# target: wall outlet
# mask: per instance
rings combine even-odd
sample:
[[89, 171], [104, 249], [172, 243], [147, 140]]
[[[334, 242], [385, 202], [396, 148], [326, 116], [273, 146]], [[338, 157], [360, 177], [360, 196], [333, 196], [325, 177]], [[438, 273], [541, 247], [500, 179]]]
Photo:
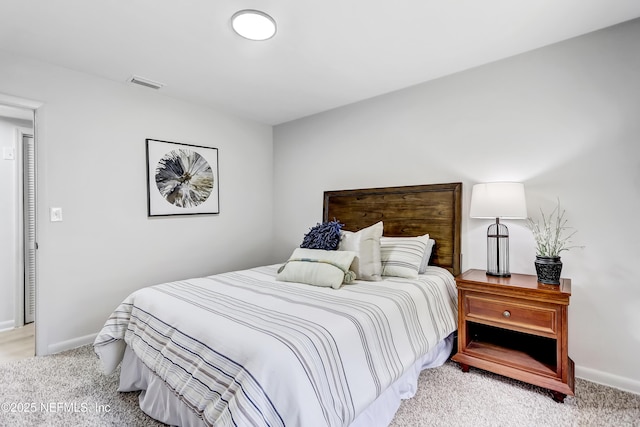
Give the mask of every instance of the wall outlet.
[[51, 208], [50, 209], [50, 221], [53, 222], [60, 222], [63, 220], [62, 217], [62, 208], [58, 207], [53, 207]]

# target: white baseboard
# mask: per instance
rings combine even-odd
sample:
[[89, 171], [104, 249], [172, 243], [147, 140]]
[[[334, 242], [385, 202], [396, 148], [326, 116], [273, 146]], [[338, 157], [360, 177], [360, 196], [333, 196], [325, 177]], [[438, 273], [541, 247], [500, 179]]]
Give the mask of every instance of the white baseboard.
[[597, 370], [575, 365], [575, 376], [579, 378], [607, 386], [616, 388], [625, 391], [640, 395], [640, 381], [638, 381]]
[[53, 354], [83, 346], [89, 344], [93, 343], [96, 337], [97, 337], [97, 333], [93, 333], [85, 336], [72, 339], [56, 343], [50, 344], [47, 349], [48, 349], [47, 354]]
[[0, 322], [0, 332], [7, 330], [14, 329], [15, 325], [15, 324], [14, 320], [6, 320], [8, 321], [4, 321]]

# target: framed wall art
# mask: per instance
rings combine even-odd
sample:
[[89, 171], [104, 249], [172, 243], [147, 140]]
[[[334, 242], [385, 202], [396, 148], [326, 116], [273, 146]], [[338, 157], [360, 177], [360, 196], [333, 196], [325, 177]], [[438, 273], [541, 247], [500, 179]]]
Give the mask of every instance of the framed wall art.
[[219, 214], [219, 208], [218, 152], [217, 148], [206, 147], [152, 139], [146, 139], [148, 212], [148, 217], [161, 216], [207, 214]]

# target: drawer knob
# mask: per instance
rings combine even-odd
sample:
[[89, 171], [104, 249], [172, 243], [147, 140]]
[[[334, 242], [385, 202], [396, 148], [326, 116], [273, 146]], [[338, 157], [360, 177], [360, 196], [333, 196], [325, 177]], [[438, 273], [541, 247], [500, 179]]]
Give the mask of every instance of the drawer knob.
[[508, 310], [505, 310], [503, 313], [503, 317], [508, 318], [512, 315], [511, 314]]

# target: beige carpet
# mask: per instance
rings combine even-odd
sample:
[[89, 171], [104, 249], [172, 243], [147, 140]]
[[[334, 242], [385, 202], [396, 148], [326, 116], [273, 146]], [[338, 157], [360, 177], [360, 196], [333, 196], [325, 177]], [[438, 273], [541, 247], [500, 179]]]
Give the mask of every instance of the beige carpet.
[[448, 362], [445, 366], [421, 372], [417, 394], [413, 398], [403, 402], [391, 426], [540, 426], [640, 426], [640, 396], [576, 378], [576, 395], [565, 399], [564, 403], [555, 402], [548, 390], [472, 368], [468, 373], [463, 373], [455, 362]]
[[[468, 373], [462, 373], [454, 363], [450, 362], [441, 367], [423, 372], [420, 378], [417, 395], [412, 399], [404, 401], [392, 424], [393, 427], [416, 426], [640, 426], [640, 396], [620, 391], [581, 380], [577, 380], [575, 397], [567, 397], [564, 404], [554, 402], [547, 391], [473, 369]], [[100, 372], [98, 361], [90, 345], [52, 356], [32, 358], [16, 362], [0, 364], [0, 426], [161, 426], [138, 409], [137, 393], [117, 393], [117, 375], [105, 376]]]

